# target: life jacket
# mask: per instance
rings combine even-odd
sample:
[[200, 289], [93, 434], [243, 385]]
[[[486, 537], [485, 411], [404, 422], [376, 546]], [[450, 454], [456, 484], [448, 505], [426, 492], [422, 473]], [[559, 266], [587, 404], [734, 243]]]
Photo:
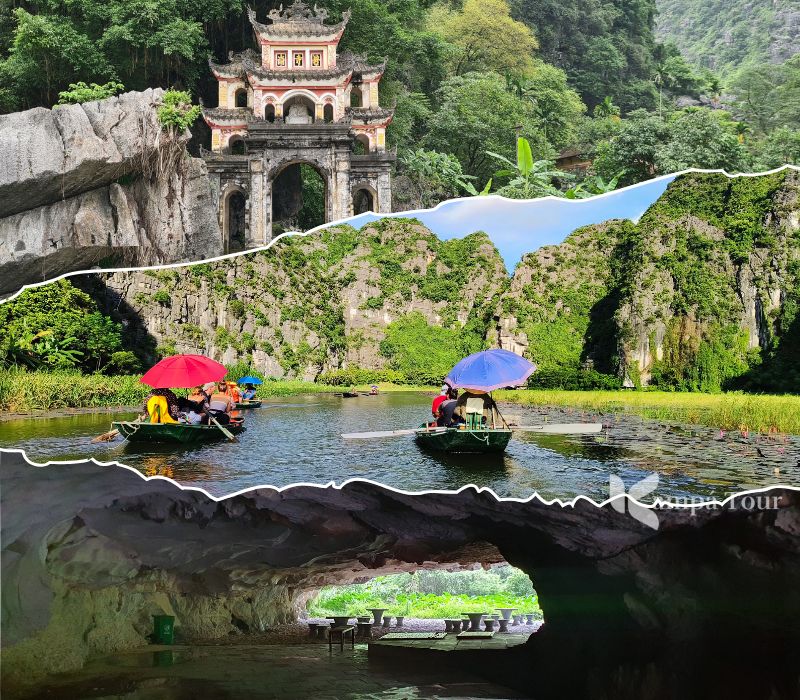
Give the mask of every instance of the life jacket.
[[178, 421], [172, 418], [169, 413], [168, 403], [166, 398], [158, 395], [153, 395], [147, 401], [147, 410], [149, 417], [151, 423], [177, 423]]

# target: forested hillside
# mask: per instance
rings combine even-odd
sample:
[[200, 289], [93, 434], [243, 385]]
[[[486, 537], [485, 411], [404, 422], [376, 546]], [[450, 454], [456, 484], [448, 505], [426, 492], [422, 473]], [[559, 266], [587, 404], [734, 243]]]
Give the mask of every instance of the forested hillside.
[[[328, 0], [322, 3], [336, 22], [346, 8], [353, 11], [339, 48], [364, 54], [371, 60], [387, 59], [380, 103], [397, 108], [386, 138], [398, 151], [395, 209], [425, 207], [447, 198], [488, 190], [515, 198], [554, 194], [580, 198], [687, 167], [724, 168], [730, 172], [762, 170], [800, 161], [800, 58], [781, 60], [797, 47], [798, 21], [788, 0], [776, 0], [767, 11], [746, 7], [743, 2], [705, 4], [664, 0], [660, 38], [681, 38], [665, 31], [704, 32], [698, 42], [679, 42], [690, 58], [707, 42], [709, 54], [721, 56], [720, 71], [689, 62], [674, 43], [661, 43], [656, 36], [656, 0], [388, 0]], [[71, 0], [17, 0], [0, 6], [0, 112], [94, 99], [126, 90], [157, 86], [185, 88], [209, 105], [217, 105], [217, 86], [206, 63], [209, 55], [224, 61], [228, 52], [254, 46], [243, 0]], [[568, 173], [559, 169], [556, 160], [564, 150], [587, 166]], [[730, 73], [726, 66], [771, 52], [777, 63], [756, 63]], [[209, 143], [204, 123], [194, 124], [193, 149]], [[531, 158], [517, 161], [517, 134], [531, 144]], [[276, 0], [258, 0], [253, 4], [260, 19], [279, 4]]]
[[768, 63], [783, 63], [800, 50], [798, 35], [800, 31], [800, 0], [773, 0], [769, 2], [754, 2], [750, 0], [657, 0], [656, 36], [661, 40], [674, 42], [686, 58], [695, 65], [708, 68], [723, 75], [728, 75], [745, 64]]
[[667, 389], [715, 391], [736, 386], [776, 392], [800, 390], [800, 173], [787, 170], [767, 176], [733, 178], [712, 174], [688, 174], [677, 178], [638, 222], [611, 221], [577, 230], [560, 245], [544, 247], [525, 256], [510, 277], [489, 237], [481, 232], [443, 242], [415, 219], [383, 219], [359, 230], [341, 225], [311, 236], [283, 238], [270, 249], [189, 268], [105, 273], [74, 280], [92, 299], [74, 291], [66, 281], [28, 291], [0, 307], [0, 319], [8, 329], [0, 358], [7, 365], [26, 357], [54, 367], [76, 366], [114, 372], [137, 361], [129, 351], [134, 349], [142, 366], [174, 352], [199, 352], [230, 364], [242, 362], [269, 376], [315, 378], [344, 382], [385, 380], [436, 384], [457, 360], [476, 349], [501, 345], [530, 357], [541, 366], [533, 381], [554, 386], [619, 386], [622, 378]]

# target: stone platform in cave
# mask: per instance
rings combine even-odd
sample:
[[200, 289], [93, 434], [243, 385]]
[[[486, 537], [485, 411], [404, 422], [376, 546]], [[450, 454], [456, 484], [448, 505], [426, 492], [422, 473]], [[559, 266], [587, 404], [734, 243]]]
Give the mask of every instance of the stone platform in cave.
[[523, 644], [528, 640], [531, 634], [501, 633], [496, 633], [492, 638], [458, 639], [457, 634], [449, 634], [441, 639], [381, 639], [370, 642], [369, 651], [371, 655], [391, 656], [396, 653], [403, 653], [407, 650], [441, 652], [460, 652], [482, 650], [503, 650]]

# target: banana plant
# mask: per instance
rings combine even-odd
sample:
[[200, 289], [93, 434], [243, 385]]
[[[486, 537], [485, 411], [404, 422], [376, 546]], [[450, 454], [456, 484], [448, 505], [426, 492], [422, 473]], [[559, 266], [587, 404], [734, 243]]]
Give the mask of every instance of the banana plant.
[[508, 167], [495, 172], [494, 177], [510, 177], [509, 182], [499, 189], [497, 193], [510, 198], [523, 199], [545, 195], [560, 195], [559, 191], [552, 183], [553, 178], [572, 179], [570, 174], [554, 168], [554, 162], [546, 159], [534, 160], [531, 147], [528, 140], [520, 136], [517, 140], [517, 148], [516, 163], [504, 156], [490, 151], [485, 152]]
[[563, 196], [569, 199], [584, 199], [595, 195], [602, 194], [613, 191], [617, 188], [619, 180], [625, 172], [620, 170], [614, 177], [607, 181], [598, 175], [594, 175], [575, 185], [566, 191]]

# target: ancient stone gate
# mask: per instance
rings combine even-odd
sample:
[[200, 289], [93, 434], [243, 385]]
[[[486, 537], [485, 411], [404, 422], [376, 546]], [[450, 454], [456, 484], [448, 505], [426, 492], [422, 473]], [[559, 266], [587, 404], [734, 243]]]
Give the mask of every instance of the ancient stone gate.
[[219, 85], [219, 107], [203, 109], [203, 115], [212, 132], [212, 150], [205, 153], [226, 250], [230, 251], [268, 244], [275, 230], [276, 180], [290, 165], [309, 164], [320, 174], [325, 186], [324, 216], [326, 223], [370, 210], [378, 213], [391, 211], [391, 167], [395, 156], [386, 150], [385, 132], [394, 112], [378, 105], [378, 86], [386, 64], [373, 65], [350, 53], [337, 54], [337, 46], [350, 16], [349, 10], [338, 24], [326, 25], [327, 12], [297, 0], [288, 8], [270, 11], [271, 24], [259, 24], [251, 10], [249, 16], [261, 52], [250, 50], [230, 55], [228, 64], [209, 63]]

